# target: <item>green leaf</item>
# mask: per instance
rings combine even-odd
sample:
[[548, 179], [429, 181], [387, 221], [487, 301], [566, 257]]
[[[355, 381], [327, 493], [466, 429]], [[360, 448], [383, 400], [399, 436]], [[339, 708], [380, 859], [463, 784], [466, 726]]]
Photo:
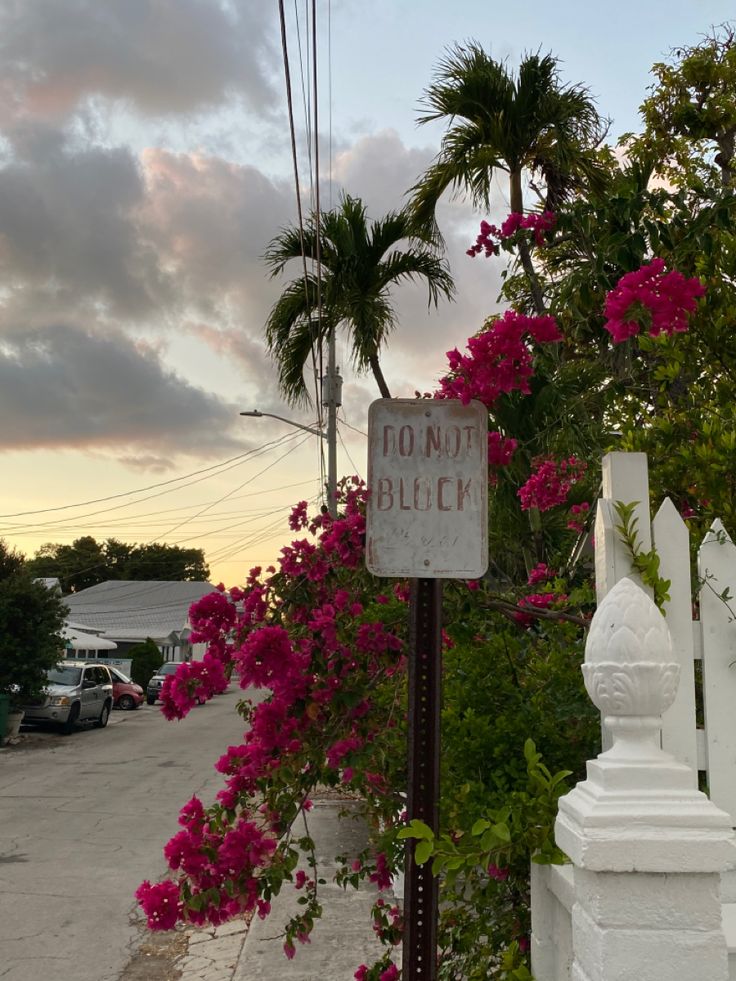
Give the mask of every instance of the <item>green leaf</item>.
[[432, 840], [422, 840], [418, 842], [415, 851], [415, 861], [417, 865], [424, 865], [432, 854], [434, 846]]
[[511, 840], [511, 835], [508, 826], [504, 823], [495, 824], [492, 829], [496, 836], [502, 841], [509, 843]]
[[396, 836], [400, 839], [415, 838], [422, 840], [434, 841], [434, 833], [430, 827], [425, 823], [417, 819], [413, 819], [406, 827], [401, 829]]

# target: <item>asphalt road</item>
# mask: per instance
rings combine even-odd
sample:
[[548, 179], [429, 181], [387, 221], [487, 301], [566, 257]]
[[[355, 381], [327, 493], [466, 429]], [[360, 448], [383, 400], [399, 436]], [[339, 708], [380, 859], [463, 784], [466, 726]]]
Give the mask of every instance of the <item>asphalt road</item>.
[[76, 981], [117, 981], [139, 941], [133, 894], [142, 879], [156, 880], [164, 874], [163, 844], [176, 832], [178, 810], [195, 792], [209, 803], [224, 780], [212, 765], [228, 745], [240, 741], [244, 725], [234, 708], [242, 694], [234, 685], [229, 692], [194, 710], [181, 722], [166, 722], [158, 705], [131, 712], [114, 711], [107, 729], [84, 728], [68, 737], [49, 732], [24, 740], [21, 745], [0, 750], [0, 980], [5, 981], [47, 981], [54, 978], [72, 978]]

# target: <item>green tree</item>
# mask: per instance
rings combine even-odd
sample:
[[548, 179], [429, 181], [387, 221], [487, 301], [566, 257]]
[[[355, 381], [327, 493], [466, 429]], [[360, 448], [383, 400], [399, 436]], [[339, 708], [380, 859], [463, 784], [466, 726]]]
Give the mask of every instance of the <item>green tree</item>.
[[709, 171], [719, 174], [722, 187], [733, 187], [736, 176], [734, 157], [736, 150], [736, 34], [732, 25], [726, 24], [712, 30], [698, 45], [680, 47], [673, 52], [672, 61], [654, 64], [653, 72], [657, 80], [641, 109], [647, 129], [643, 139], [656, 155], [668, 177], [679, 184], [700, 173], [707, 181]]
[[27, 563], [28, 570], [32, 576], [40, 578], [55, 577], [59, 579], [64, 592], [77, 591], [84, 589], [103, 581], [109, 577], [105, 574], [106, 562], [103, 545], [91, 536], [84, 536], [75, 540], [71, 545], [50, 543], [45, 543]]
[[162, 655], [160, 649], [151, 638], [146, 638], [145, 642], [138, 643], [129, 648], [126, 656], [131, 659], [131, 676], [133, 681], [145, 688], [150, 679], [162, 662]]
[[392, 287], [405, 280], [424, 280], [428, 290], [429, 303], [437, 304], [441, 296], [452, 297], [453, 283], [445, 264], [438, 256], [428, 232], [413, 229], [406, 211], [391, 212], [380, 220], [368, 221], [363, 201], [346, 195], [336, 209], [308, 217], [302, 237], [297, 227], [284, 228], [270, 243], [264, 257], [274, 276], [280, 274], [292, 259], [307, 259], [311, 267], [286, 287], [270, 312], [266, 326], [267, 347], [278, 365], [280, 391], [291, 404], [310, 403], [310, 396], [304, 380], [304, 369], [315, 349], [325, 341], [330, 329], [341, 327], [349, 332], [353, 361], [358, 372], [372, 372], [382, 397], [391, 397], [378, 357], [389, 332], [397, 325], [389, 294]]
[[40, 583], [36, 582], [25, 566], [23, 555], [7, 548], [4, 542], [0, 541], [0, 692], [10, 693], [12, 699], [21, 701], [39, 693], [46, 682], [46, 671], [63, 658], [63, 642], [60, 635], [64, 622], [66, 609], [59, 597]]
[[[511, 213], [524, 213], [523, 181], [525, 170], [530, 178], [541, 177], [546, 189], [545, 208], [554, 210], [574, 191], [602, 185], [605, 173], [596, 150], [605, 129], [586, 87], [561, 85], [556, 57], [536, 54], [525, 56], [515, 77], [504, 63], [491, 58], [476, 41], [452, 47], [440, 63], [433, 82], [424, 93], [425, 109], [418, 122], [450, 121], [436, 159], [412, 189], [411, 212], [420, 226], [433, 225], [436, 204], [448, 188], [466, 191], [477, 208], [489, 210], [493, 176], [499, 170], [508, 174]], [[534, 276], [528, 247], [523, 242], [519, 256], [529, 277]], [[537, 289], [533, 298], [538, 313], [543, 312], [543, 298]]]
[[185, 548], [157, 543], [132, 547], [128, 559], [121, 566], [123, 574], [119, 578], [135, 580], [204, 581], [209, 577], [209, 569], [201, 549]]
[[522, 61], [515, 77], [504, 63], [492, 59], [476, 41], [465, 46], [456, 45], [439, 64], [434, 81], [423, 94], [427, 108], [419, 118], [420, 124], [442, 119], [451, 121], [436, 160], [414, 187], [413, 208], [420, 220], [432, 219], [438, 198], [450, 187], [468, 191], [475, 206], [489, 208], [493, 173], [499, 169], [508, 175], [511, 212], [523, 212], [523, 171], [543, 179], [546, 189], [546, 207], [556, 208], [571, 192], [600, 182], [602, 176], [596, 150], [604, 132], [601, 119], [586, 87], [561, 85], [557, 59], [551, 55], [529, 54]]
[[112, 538], [100, 543], [90, 536], [85, 536], [74, 541], [71, 545], [48, 543], [42, 546], [27, 564], [28, 571], [34, 577], [43, 578], [58, 577], [64, 592], [76, 592], [105, 581], [116, 580], [206, 581], [210, 571], [202, 550], [156, 543], [138, 546], [124, 543]]

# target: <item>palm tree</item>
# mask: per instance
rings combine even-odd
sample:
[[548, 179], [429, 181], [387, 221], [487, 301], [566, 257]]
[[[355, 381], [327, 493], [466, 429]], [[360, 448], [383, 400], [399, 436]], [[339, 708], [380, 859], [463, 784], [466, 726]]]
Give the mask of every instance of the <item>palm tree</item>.
[[428, 303], [437, 305], [441, 295], [450, 298], [455, 290], [445, 262], [437, 255], [436, 244], [428, 232], [414, 229], [407, 211], [391, 212], [382, 219], [369, 222], [362, 200], [345, 195], [336, 209], [309, 216], [302, 234], [297, 226], [284, 229], [270, 243], [264, 256], [273, 276], [280, 274], [290, 260], [304, 257], [311, 266], [287, 286], [271, 310], [265, 329], [269, 352], [278, 364], [280, 390], [291, 405], [311, 402], [304, 378], [304, 368], [315, 349], [326, 339], [330, 330], [341, 326], [349, 332], [355, 368], [360, 372], [372, 371], [382, 397], [391, 397], [379, 363], [379, 352], [389, 332], [396, 326], [396, 316], [389, 298], [390, 287], [404, 280], [424, 279], [428, 290]]
[[541, 176], [546, 184], [547, 206], [552, 208], [579, 185], [601, 181], [603, 173], [596, 159], [595, 149], [606, 129], [586, 88], [578, 86], [561, 87], [557, 59], [550, 55], [526, 55], [515, 78], [506, 65], [491, 58], [476, 41], [464, 46], [455, 46], [440, 63], [434, 81], [423, 96], [428, 109], [419, 119], [420, 124], [440, 119], [451, 120], [436, 160], [413, 188], [412, 210], [418, 218], [432, 218], [437, 200], [448, 187], [468, 189], [474, 204], [487, 209], [489, 205], [493, 172], [498, 169], [508, 173], [511, 212], [523, 212], [522, 173], [526, 169]]
[[[476, 41], [464, 46], [455, 45], [440, 63], [432, 85], [423, 93], [427, 109], [419, 119], [420, 124], [445, 118], [450, 121], [437, 158], [412, 189], [410, 209], [416, 222], [437, 232], [433, 216], [438, 200], [448, 188], [467, 190], [475, 207], [489, 209], [493, 174], [500, 169], [508, 175], [511, 212], [523, 213], [523, 172], [541, 176], [546, 187], [545, 208], [552, 210], [573, 191], [586, 185], [601, 188], [605, 171], [597, 160], [596, 149], [606, 129], [586, 88], [578, 86], [561, 87], [556, 59], [551, 55], [525, 55], [515, 78], [506, 65], [491, 58]], [[520, 259], [529, 278], [536, 309], [541, 313], [544, 306], [526, 243], [520, 243]]]

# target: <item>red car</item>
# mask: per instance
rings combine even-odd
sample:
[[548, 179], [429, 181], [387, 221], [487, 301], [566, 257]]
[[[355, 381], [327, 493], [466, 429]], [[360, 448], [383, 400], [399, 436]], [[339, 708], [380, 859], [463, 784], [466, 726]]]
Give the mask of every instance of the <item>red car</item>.
[[145, 698], [145, 694], [142, 688], [115, 667], [109, 666], [109, 670], [112, 677], [114, 707], [126, 710], [131, 710], [136, 709], [141, 705]]

